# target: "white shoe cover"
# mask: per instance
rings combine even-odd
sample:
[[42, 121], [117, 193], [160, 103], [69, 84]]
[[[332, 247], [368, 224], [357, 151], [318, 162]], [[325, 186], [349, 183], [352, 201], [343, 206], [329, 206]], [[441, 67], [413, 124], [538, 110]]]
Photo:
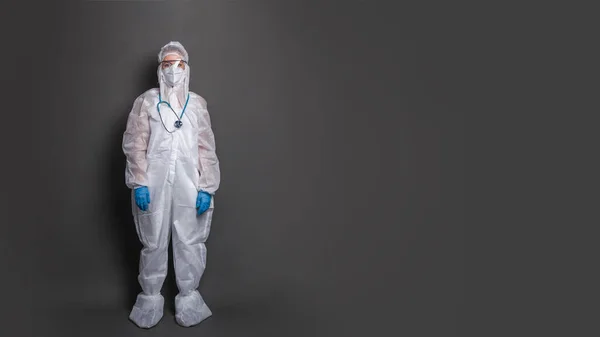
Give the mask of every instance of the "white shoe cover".
[[149, 295], [139, 294], [128, 318], [141, 328], [150, 328], [156, 325], [160, 321], [163, 316], [164, 298], [161, 294], [155, 295]]
[[175, 317], [178, 324], [184, 327], [190, 327], [198, 324], [212, 315], [212, 313], [197, 290], [185, 296], [178, 294], [175, 299], [175, 307], [176, 313]]

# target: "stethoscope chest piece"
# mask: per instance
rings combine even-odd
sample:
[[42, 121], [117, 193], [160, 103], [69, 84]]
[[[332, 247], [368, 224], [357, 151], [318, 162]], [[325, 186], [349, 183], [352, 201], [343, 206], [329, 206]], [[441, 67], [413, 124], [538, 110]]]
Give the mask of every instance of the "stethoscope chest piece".
[[182, 121], [178, 120], [179, 121], [176, 121], [174, 125], [175, 125], [175, 127], [179, 129], [183, 125]]

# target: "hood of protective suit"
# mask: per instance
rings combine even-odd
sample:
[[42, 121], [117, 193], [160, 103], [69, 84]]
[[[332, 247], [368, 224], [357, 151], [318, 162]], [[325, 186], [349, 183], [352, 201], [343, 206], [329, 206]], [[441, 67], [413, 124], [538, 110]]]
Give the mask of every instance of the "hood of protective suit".
[[[159, 64], [157, 72], [158, 80], [160, 88], [161, 99], [168, 102], [174, 107], [182, 108], [185, 104], [189, 90], [190, 68], [189, 63], [189, 56], [182, 44], [176, 41], [172, 41], [162, 47], [158, 55]], [[181, 74], [178, 74], [176, 70], [174, 74], [172, 69], [170, 68], [163, 70], [160, 63], [168, 54], [175, 54], [185, 61], [185, 68]], [[174, 86], [171, 86], [173, 79], [177, 82]]]

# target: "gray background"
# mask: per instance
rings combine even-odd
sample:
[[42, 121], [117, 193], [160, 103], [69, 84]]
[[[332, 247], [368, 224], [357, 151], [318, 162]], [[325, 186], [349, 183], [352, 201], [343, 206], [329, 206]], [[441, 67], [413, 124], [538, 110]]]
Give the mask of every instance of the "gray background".
[[[26, 3], [6, 16], [36, 30], [29, 33], [3, 20], [5, 79], [3, 151], [6, 160], [3, 166], [5, 215], [2, 239], [3, 290], [2, 327], [11, 336], [345, 336], [459, 336], [464, 307], [464, 117], [456, 96], [461, 94], [459, 60], [461, 22], [453, 18], [450, 5], [393, 6], [364, 1], [212, 1], [106, 1], [37, 5], [33, 14]], [[185, 329], [174, 324], [172, 299], [176, 292], [172, 272], [164, 289], [168, 307], [160, 324], [151, 331], [140, 330], [126, 319], [138, 289], [136, 277], [139, 248], [131, 216], [128, 190], [124, 184], [124, 157], [120, 147], [126, 119], [135, 97], [156, 84], [156, 55], [160, 47], [172, 39], [182, 42], [191, 55], [191, 89], [207, 99], [223, 174], [208, 248], [208, 265], [200, 289], [215, 315], [197, 327]]]

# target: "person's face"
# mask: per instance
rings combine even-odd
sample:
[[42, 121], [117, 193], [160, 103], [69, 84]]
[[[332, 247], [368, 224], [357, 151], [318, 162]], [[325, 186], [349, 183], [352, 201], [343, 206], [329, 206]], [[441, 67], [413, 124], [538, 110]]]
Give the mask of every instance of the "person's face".
[[161, 63], [162, 70], [170, 67], [178, 61], [180, 61], [177, 65], [178, 68], [185, 69], [185, 62], [179, 55], [173, 54], [168, 54], [170, 55], [166, 55]]

